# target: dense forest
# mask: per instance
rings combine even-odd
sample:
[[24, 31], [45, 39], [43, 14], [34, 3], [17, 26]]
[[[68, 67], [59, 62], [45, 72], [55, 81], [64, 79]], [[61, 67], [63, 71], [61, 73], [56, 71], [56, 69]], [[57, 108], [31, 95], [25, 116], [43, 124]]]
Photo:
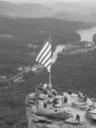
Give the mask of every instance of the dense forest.
[[[18, 73], [17, 68], [23, 65], [34, 65], [37, 54], [41, 48], [42, 44], [49, 38], [49, 35], [52, 35], [52, 49], [54, 50], [57, 44], [73, 44], [80, 43], [80, 36], [74, 32], [79, 29], [80, 29], [80, 27], [84, 28], [88, 28], [92, 26], [92, 25], [79, 22], [70, 22], [58, 19], [13, 19], [2, 17], [0, 17], [0, 75], [4, 75], [8, 78]], [[96, 96], [96, 92], [95, 88], [96, 82], [96, 51], [94, 50], [86, 53], [82, 53], [70, 55], [59, 55], [57, 60], [56, 62], [52, 67], [52, 79], [53, 87], [58, 90], [59, 93], [63, 93], [61, 92], [71, 89], [75, 92], [78, 92], [80, 89], [84, 94], [86, 93], [87, 95], [95, 98]], [[21, 83], [5, 82], [0, 82], [0, 128], [26, 128], [27, 126], [26, 113], [25, 108], [25, 104], [24, 102], [27, 94], [34, 92], [36, 85], [41, 82], [45, 82], [48, 81], [48, 74], [45, 68], [42, 73], [36, 74], [32, 72], [29, 73], [24, 75], [24, 79], [25, 81]], [[96, 39], [96, 37], [95, 36], [94, 39], [94, 43]], [[28, 45], [31, 44], [33, 45]], [[33, 47], [36, 46], [38, 47]]]

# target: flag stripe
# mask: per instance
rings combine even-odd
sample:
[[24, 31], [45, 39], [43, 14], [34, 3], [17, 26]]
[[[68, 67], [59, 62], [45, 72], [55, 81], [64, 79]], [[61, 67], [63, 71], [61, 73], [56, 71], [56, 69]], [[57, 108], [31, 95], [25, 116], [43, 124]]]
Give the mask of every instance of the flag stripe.
[[41, 57], [38, 61], [39, 61], [40, 64], [41, 62], [48, 53], [50, 51], [51, 47], [51, 45], [49, 45], [45, 51], [43, 53]]
[[41, 64], [44, 64], [47, 60], [51, 58], [51, 49], [48, 54], [49, 55], [45, 55], [47, 56], [42, 60]]
[[51, 69], [51, 63], [49, 63], [47, 67], [47, 68], [50, 67]]
[[47, 68], [48, 72], [52, 71], [51, 70], [51, 63]]
[[48, 42], [45, 43], [45, 44], [38, 55], [37, 54], [36, 61], [40, 63], [38, 64], [40, 64], [47, 68], [48, 72], [52, 71], [51, 70], [51, 55], [52, 53], [51, 48], [51, 44]]
[[49, 44], [48, 42], [47, 42], [42, 49], [38, 55], [36, 59], [37, 62], [38, 60], [46, 48]]
[[49, 63], [49, 65], [47, 67], [48, 72], [52, 71], [51, 70], [51, 63]]
[[51, 63], [51, 58], [43, 65], [46, 67]]

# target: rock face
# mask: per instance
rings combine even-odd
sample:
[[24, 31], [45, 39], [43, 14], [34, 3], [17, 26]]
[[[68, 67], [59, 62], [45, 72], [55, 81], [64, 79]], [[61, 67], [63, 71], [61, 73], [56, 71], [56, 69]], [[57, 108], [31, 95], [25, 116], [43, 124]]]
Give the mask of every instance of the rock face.
[[[72, 124], [67, 124], [65, 119], [69, 119], [67, 118], [69, 117], [65, 118], [65, 115], [64, 118], [54, 118], [53, 115], [56, 115], [57, 117], [58, 112], [62, 111], [61, 112], [60, 114], [63, 114], [63, 112], [68, 112], [74, 114], [72, 113], [80, 112], [81, 115], [85, 116], [86, 112], [85, 111], [85, 115], [83, 111], [82, 110], [82, 114], [79, 110], [78, 112], [76, 111], [78, 110], [74, 109], [71, 107], [64, 107], [56, 109], [57, 108], [51, 108], [52, 110], [44, 108], [42, 108], [42, 105], [44, 104], [41, 104], [45, 102], [40, 99], [39, 102], [39, 106], [37, 106], [38, 102], [36, 102], [35, 97], [35, 93], [31, 93], [33, 94], [29, 94], [26, 98], [25, 102], [26, 106], [26, 112], [28, 123], [28, 128], [89, 128], [88, 124], [88, 122], [86, 126], [86, 123], [84, 123], [79, 125], [75, 124], [74, 125]], [[53, 118], [52, 119], [50, 115], [52, 115]], [[55, 111], [53, 113], [53, 110], [57, 110]], [[71, 108], [72, 108], [72, 110], [71, 112]], [[72, 97], [71, 100], [72, 102]], [[69, 118], [71, 117], [70, 115]]]
[[49, 120], [43, 119], [45, 118], [39, 119], [37, 115], [32, 114], [28, 121], [28, 128], [91, 128], [89, 126], [81, 125], [70, 125], [63, 122], [65, 121], [59, 121]]

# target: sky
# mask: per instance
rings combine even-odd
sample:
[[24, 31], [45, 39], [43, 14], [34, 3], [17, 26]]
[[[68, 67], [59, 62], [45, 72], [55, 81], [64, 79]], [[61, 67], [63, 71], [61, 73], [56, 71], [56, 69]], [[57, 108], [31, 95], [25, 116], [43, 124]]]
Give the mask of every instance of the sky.
[[1, 1], [8, 1], [13, 3], [17, 3], [24, 2], [25, 3], [26, 2], [27, 3], [36, 2], [40, 3], [41, 1], [42, 3], [45, 2], [43, 3], [50, 1], [54, 2], [52, 1], [56, 2], [54, 1], [58, 1], [61, 2], [59, 1], [64, 2], [73, 2], [86, 1], [92, 1], [90, 0], [0, 0]]

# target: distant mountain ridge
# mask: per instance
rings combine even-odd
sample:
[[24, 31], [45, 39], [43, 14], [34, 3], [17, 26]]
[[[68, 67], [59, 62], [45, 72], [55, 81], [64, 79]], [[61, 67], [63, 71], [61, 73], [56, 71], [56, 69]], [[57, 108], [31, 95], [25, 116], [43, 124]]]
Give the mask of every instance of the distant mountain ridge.
[[94, 1], [88, 2], [79, 2], [69, 3], [65, 2], [67, 3], [61, 2], [63, 3], [57, 3], [53, 4], [53, 6], [56, 10], [58, 12], [54, 14], [56, 14], [56, 17], [61, 18], [62, 18], [72, 21], [76, 21], [91, 22], [95, 22], [96, 20], [96, 8], [95, 4], [96, 6], [96, 1], [92, 0]]
[[52, 8], [45, 5], [39, 4], [34, 4], [36, 3], [32, 4], [14, 4], [6, 2], [0, 2], [0, 15], [9, 17], [14, 18], [36, 18], [41, 17], [39, 18], [45, 17], [49, 17], [50, 15], [50, 11], [51, 13]]
[[76, 21], [91, 22], [95, 23], [96, 19], [96, 3], [94, 0], [90, 2], [76, 2], [72, 3], [62, 2], [56, 2], [55, 4], [55, 2], [43, 4], [37, 3], [32, 3], [28, 4], [30, 3], [15, 4], [7, 2], [2, 2], [1, 0], [0, 5], [0, 15], [9, 17], [14, 18], [50, 18], [48, 17], [53, 18], [58, 18], [67, 20], [72, 21]]

